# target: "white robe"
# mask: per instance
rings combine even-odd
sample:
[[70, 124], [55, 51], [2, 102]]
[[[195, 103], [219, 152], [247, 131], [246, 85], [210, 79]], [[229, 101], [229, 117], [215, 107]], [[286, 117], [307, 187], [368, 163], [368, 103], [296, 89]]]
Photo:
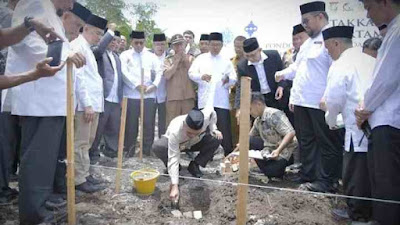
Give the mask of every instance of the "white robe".
[[[41, 79], [20, 85], [11, 89], [8, 93], [3, 95], [7, 100], [3, 103], [3, 111], [10, 111], [13, 115], [42, 117], [57, 116], [66, 116], [66, 66], [54, 76]], [[14, 75], [33, 70], [36, 66], [36, 64], [46, 58], [48, 48], [46, 42], [35, 32], [33, 32], [17, 44], [9, 48], [8, 58], [5, 75]], [[61, 60], [65, 61], [69, 54], [70, 50], [61, 19], [57, 16], [55, 8], [51, 0], [21, 0], [15, 9], [12, 22], [12, 26], [16, 26], [21, 24], [26, 16], [31, 16], [39, 19], [46, 25], [54, 28], [57, 33], [62, 36], [64, 40]]]
[[349, 152], [351, 140], [353, 140], [354, 152], [367, 152], [368, 148], [368, 141], [361, 130], [358, 129], [354, 113], [363, 99], [363, 96], [372, 81], [372, 74], [376, 59], [364, 53], [359, 48], [351, 48], [343, 52], [339, 59], [334, 62], [333, 63], [329, 71], [329, 79], [325, 95], [328, 112], [326, 114], [326, 121], [329, 126], [332, 127], [336, 126], [337, 117], [341, 112], [344, 122], [346, 131], [345, 140], [345, 150]]
[[[222, 57], [221, 55], [213, 56], [209, 53], [205, 53], [198, 56], [194, 61], [189, 71], [189, 78], [198, 84], [198, 108], [202, 109], [209, 106], [224, 109], [230, 109], [229, 98], [229, 91], [231, 86], [235, 85], [237, 80], [237, 76], [235, 70], [231, 61]], [[204, 74], [212, 75], [211, 81], [207, 82], [201, 79]], [[222, 80], [227, 77], [229, 77], [229, 82], [223, 85]]]

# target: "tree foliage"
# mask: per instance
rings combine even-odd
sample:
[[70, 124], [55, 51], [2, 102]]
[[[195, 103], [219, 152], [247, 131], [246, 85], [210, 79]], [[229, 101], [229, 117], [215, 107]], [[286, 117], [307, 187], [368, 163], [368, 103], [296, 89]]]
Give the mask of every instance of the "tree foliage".
[[140, 3], [131, 5], [132, 8], [131, 15], [132, 16], [136, 18], [136, 30], [144, 31], [147, 38], [146, 41], [146, 47], [151, 48], [152, 46], [153, 34], [164, 32], [159, 28], [157, 27], [155, 21], [152, 19], [154, 16], [158, 11], [158, 6], [154, 3], [149, 3], [149, 2], [144, 4]]
[[158, 12], [158, 6], [154, 3], [127, 3], [123, 0], [80, 0], [80, 2], [97, 15], [105, 18], [109, 21], [117, 24], [117, 28], [124, 36], [128, 37], [132, 29], [144, 31], [147, 37], [146, 43], [146, 47], [152, 48], [152, 34], [162, 32], [162, 30], [157, 27], [155, 22], [153, 19], [154, 15]]

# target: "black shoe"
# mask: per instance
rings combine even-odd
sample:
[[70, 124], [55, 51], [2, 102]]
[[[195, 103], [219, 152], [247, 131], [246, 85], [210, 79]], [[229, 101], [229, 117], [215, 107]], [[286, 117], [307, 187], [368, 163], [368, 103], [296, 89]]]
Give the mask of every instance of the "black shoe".
[[95, 165], [99, 162], [100, 158], [100, 156], [96, 156], [98, 155], [94, 156], [91, 156], [90, 159], [90, 163], [91, 165]]
[[9, 187], [3, 188], [3, 192], [2, 190], [3, 195], [13, 198], [16, 198], [19, 194], [20, 193], [16, 190]]
[[14, 203], [16, 199], [14, 198], [15, 199], [8, 197], [10, 196], [4, 196], [1, 192], [0, 195], [0, 206], [10, 205]]
[[339, 220], [337, 221], [344, 220], [350, 220], [350, 217], [347, 211], [348, 210], [342, 209], [333, 209], [331, 212], [331, 213], [335, 220]]
[[303, 189], [314, 192], [326, 193], [331, 192], [327, 185], [324, 184], [320, 182], [313, 182], [311, 183], [305, 183], [300, 186], [300, 189]]
[[132, 150], [125, 152], [125, 158], [133, 158], [135, 155], [135, 151], [133, 148]]
[[186, 152], [186, 156], [187, 156], [189, 160], [194, 160], [195, 159], [195, 155], [194, 152]]
[[66, 222], [67, 217], [67, 213], [66, 209], [60, 209], [62, 210], [54, 211], [50, 211], [46, 212], [45, 216], [43, 216], [43, 219], [41, 225], [42, 223], [47, 224], [60, 224], [64, 222]]
[[67, 201], [60, 195], [54, 194], [53, 193], [45, 203], [45, 207], [50, 210], [55, 210], [63, 208], [67, 205]]
[[290, 176], [289, 181], [299, 184], [303, 184], [307, 182], [307, 181], [301, 178], [301, 177], [297, 175], [293, 177], [291, 177]]
[[78, 190], [86, 193], [92, 193], [100, 191], [105, 189], [106, 188], [105, 186], [95, 185], [87, 181], [88, 182], [81, 183], [83, 184], [78, 185], [75, 187], [77, 191]]
[[201, 178], [203, 175], [203, 174], [200, 169], [198, 164], [196, 163], [197, 162], [191, 161], [187, 169], [188, 169], [188, 170], [193, 177]]
[[103, 180], [94, 178], [92, 175], [88, 175], [90, 176], [86, 177], [86, 180], [90, 183], [96, 185], [102, 184], [106, 182]]
[[18, 174], [16, 174], [12, 173], [11, 175], [10, 173], [9, 181], [12, 182], [18, 182], [19, 177]]
[[109, 150], [105, 148], [101, 150], [103, 151], [101, 152], [105, 155], [104, 156], [111, 158], [115, 158], [118, 157], [118, 153], [115, 151]]

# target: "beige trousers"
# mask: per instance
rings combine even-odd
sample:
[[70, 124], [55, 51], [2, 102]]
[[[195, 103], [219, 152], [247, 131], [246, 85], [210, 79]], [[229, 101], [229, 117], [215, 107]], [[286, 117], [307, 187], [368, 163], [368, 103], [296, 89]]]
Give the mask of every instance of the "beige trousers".
[[75, 185], [79, 185], [86, 182], [86, 177], [90, 175], [89, 173], [90, 165], [89, 150], [95, 138], [99, 119], [99, 114], [95, 113], [93, 122], [87, 123], [84, 120], [84, 112], [76, 112], [74, 119], [74, 139], [75, 149], [74, 153], [75, 157]]
[[185, 100], [171, 101], [167, 101], [166, 106], [166, 120], [167, 126], [166, 125], [167, 129], [169, 124], [175, 117], [186, 114], [195, 107], [195, 103], [194, 99], [187, 99]]

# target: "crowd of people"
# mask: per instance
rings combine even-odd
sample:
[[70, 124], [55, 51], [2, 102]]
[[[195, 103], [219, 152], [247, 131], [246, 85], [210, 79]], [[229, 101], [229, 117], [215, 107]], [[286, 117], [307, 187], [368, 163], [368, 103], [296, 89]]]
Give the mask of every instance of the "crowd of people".
[[[293, 27], [293, 47], [281, 56], [277, 50], [263, 50], [256, 38], [236, 37], [234, 41], [235, 58], [228, 59], [220, 54], [224, 44], [223, 34], [216, 32], [201, 35], [197, 45], [195, 34], [189, 30], [167, 38], [164, 33], [150, 34], [137, 30], [131, 32], [128, 39], [119, 32], [115, 23], [92, 13], [89, 9], [73, 0], [10, 0], [7, 6], [0, 8], [0, 75], [0, 87], [3, 91], [0, 121], [0, 205], [10, 204], [18, 197], [20, 224], [52, 223], [66, 218], [66, 165], [67, 61], [74, 63], [73, 78], [75, 107], [74, 124], [75, 189], [85, 193], [95, 193], [108, 187], [104, 181], [91, 173], [90, 165], [97, 164], [101, 157], [117, 158], [122, 99], [128, 98], [124, 150], [124, 158], [134, 157], [138, 152], [139, 121], [143, 122], [141, 150], [145, 157], [159, 157], [171, 178], [170, 197], [173, 202], [179, 199], [180, 154], [187, 154], [191, 161], [187, 169], [192, 176], [200, 178], [204, 175], [200, 167], [206, 167], [220, 147], [227, 156], [240, 147], [238, 141], [242, 77], [251, 77], [250, 134], [250, 149], [260, 151], [263, 158], [255, 160], [261, 172], [268, 177], [284, 178], [286, 166], [300, 168], [299, 176], [290, 177], [291, 181], [301, 184], [300, 190], [336, 193], [342, 179], [344, 195], [400, 201], [400, 178], [397, 174], [400, 170], [400, 107], [397, 99], [400, 95], [399, 53], [400, 49], [400, 0], [362, 0], [369, 17], [379, 29], [382, 37], [371, 38], [365, 42], [362, 49], [353, 46], [354, 27], [346, 26], [330, 27], [325, 3], [320, 1], [300, 5], [301, 23]], [[400, 224], [400, 205], [387, 203], [348, 199], [346, 210], [335, 209], [332, 213], [336, 218], [372, 224], [391, 225]], [[9, 187], [9, 181], [18, 179], [18, 191]], [[145, 47], [147, 38], [152, 39], [152, 50]], [[140, 118], [142, 97], [145, 114]]]

